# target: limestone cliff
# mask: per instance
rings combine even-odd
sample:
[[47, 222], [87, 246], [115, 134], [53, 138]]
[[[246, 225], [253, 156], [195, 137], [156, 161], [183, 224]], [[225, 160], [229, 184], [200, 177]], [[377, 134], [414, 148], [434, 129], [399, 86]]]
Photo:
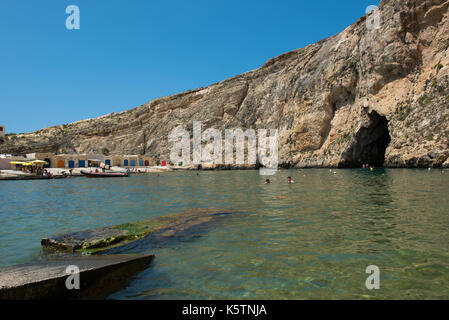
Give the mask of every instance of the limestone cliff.
[[106, 147], [113, 153], [142, 154], [168, 159], [169, 150], [168, 135], [174, 127], [182, 125], [191, 130], [193, 120], [202, 121], [204, 128], [279, 128], [279, 162], [285, 166], [308, 167], [344, 167], [357, 166], [367, 162], [377, 165], [384, 164], [391, 167], [406, 167], [449, 166], [449, 0], [383, 0], [379, 6], [379, 30], [369, 24], [377, 19], [376, 12], [370, 13], [337, 35], [304, 48], [292, 51], [270, 60], [260, 68], [206, 87], [155, 100], [131, 110], [65, 125], [47, 128], [32, 133], [9, 137], [0, 145], [0, 153], [49, 152], [82, 153]]

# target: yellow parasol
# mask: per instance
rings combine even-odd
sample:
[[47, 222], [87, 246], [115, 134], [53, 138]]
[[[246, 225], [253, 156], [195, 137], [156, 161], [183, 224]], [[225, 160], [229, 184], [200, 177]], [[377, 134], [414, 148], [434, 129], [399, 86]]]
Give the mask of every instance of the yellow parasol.
[[11, 161], [10, 164], [20, 165], [24, 165], [25, 162], [15, 161]]
[[30, 163], [34, 164], [47, 164], [47, 162], [42, 160], [35, 160]]

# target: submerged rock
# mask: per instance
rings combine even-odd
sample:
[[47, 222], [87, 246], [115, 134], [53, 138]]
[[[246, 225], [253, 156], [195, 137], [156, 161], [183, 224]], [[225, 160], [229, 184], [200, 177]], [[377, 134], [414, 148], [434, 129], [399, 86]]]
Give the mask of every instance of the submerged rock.
[[48, 237], [41, 240], [42, 247], [47, 250], [65, 251], [87, 253], [95, 253], [109, 249], [129, 243], [145, 237], [151, 234], [163, 237], [169, 237], [201, 225], [208, 223], [221, 216], [231, 214], [232, 210], [202, 209], [192, 209], [180, 213], [159, 217], [150, 218], [146, 220], [82, 231]]

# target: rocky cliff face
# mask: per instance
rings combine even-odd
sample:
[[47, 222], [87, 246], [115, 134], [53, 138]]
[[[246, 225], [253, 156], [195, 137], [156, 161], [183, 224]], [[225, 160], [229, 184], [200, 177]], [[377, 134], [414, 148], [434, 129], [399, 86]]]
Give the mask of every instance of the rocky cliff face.
[[449, 0], [383, 0], [379, 6], [380, 29], [375, 29], [376, 12], [370, 13], [337, 35], [304, 48], [292, 51], [270, 60], [260, 68], [206, 87], [155, 100], [131, 110], [66, 125], [47, 128], [32, 133], [9, 137], [0, 145], [0, 153], [47, 152], [82, 153], [106, 147], [113, 153], [142, 154], [167, 159], [170, 151], [168, 136], [172, 129], [180, 125], [192, 131], [192, 121], [202, 121], [203, 128], [277, 128], [279, 132], [279, 163], [285, 166], [306, 167], [346, 167], [359, 166], [364, 163], [394, 167], [406, 167], [449, 166]]

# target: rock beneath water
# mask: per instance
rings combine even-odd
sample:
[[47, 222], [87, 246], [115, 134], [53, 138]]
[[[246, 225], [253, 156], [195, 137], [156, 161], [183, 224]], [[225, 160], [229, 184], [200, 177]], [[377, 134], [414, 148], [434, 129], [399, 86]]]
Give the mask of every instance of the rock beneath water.
[[[88, 256], [77, 256], [69, 255], [48, 260], [13, 266], [0, 269], [0, 300], [60, 299], [104, 299], [109, 295], [125, 286], [129, 279], [140, 271], [148, 267], [154, 256], [150, 255], [110, 255]], [[70, 274], [66, 272], [68, 266], [76, 266], [79, 270], [79, 289], [67, 289], [66, 282]]]
[[151, 218], [146, 220], [89, 230], [80, 231], [66, 234], [58, 235], [42, 239], [41, 243], [44, 249], [50, 250], [90, 253], [94, 253], [129, 243], [145, 237], [151, 234], [166, 237], [179, 233], [210, 222], [219, 217], [231, 213], [231, 210], [201, 209], [194, 209], [178, 213], [160, 217]]

